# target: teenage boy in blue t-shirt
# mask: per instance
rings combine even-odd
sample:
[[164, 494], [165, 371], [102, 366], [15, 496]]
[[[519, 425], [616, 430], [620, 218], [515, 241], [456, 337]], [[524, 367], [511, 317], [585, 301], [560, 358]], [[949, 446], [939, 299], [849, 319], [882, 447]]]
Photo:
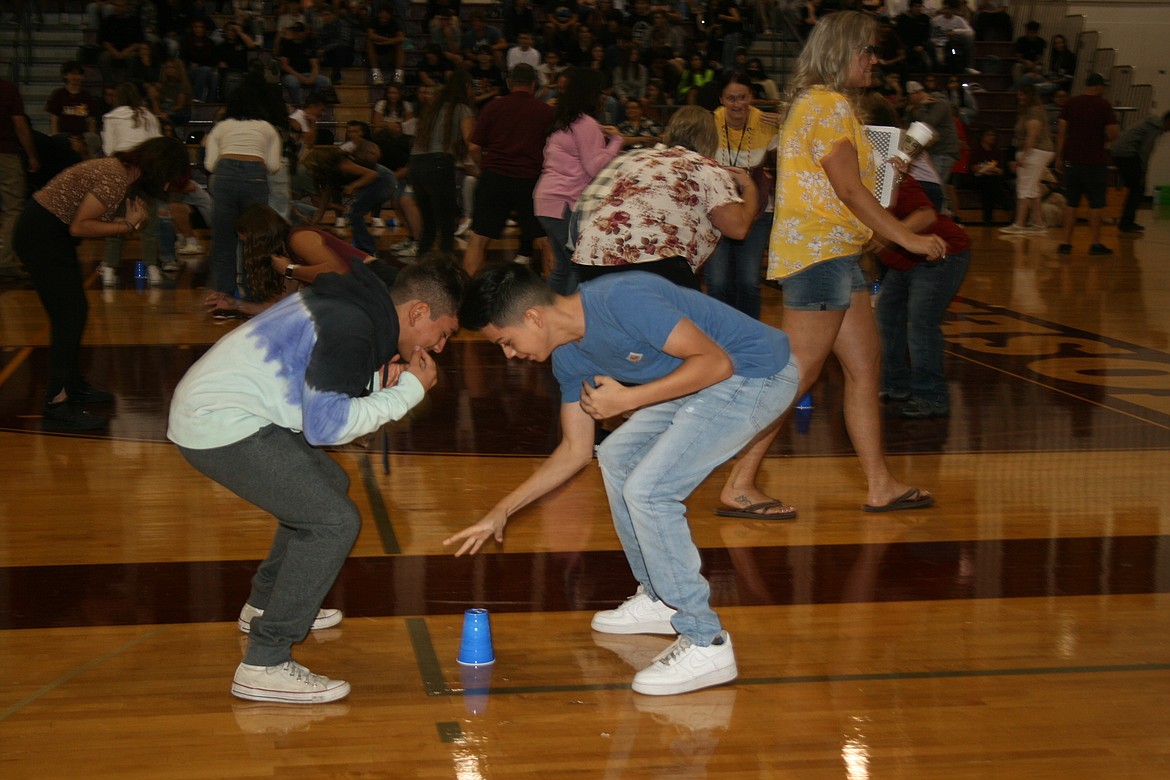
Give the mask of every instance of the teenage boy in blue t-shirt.
[[687, 524], [683, 501], [714, 469], [734, 456], [789, 408], [799, 378], [786, 335], [694, 290], [684, 289], [656, 275], [638, 271], [602, 276], [567, 297], [552, 292], [536, 273], [511, 264], [482, 272], [471, 281], [460, 312], [460, 321], [501, 347], [506, 357], [542, 361], [551, 357], [562, 398], [560, 417], [562, 440], [540, 468], [475, 524], [447, 539], [445, 544], [462, 542], [456, 555], [476, 552], [492, 535], [500, 543], [508, 517], [567, 481], [592, 460], [595, 421], [634, 412], [600, 447], [598, 457], [617, 533], [639, 586], [637, 592], [618, 608], [595, 613], [591, 628], [602, 633], [679, 635], [675, 642], [633, 678], [634, 691], [652, 695], [678, 694], [727, 682], [738, 676], [731, 640], [709, 603], [710, 588], [700, 572], [700, 558]]

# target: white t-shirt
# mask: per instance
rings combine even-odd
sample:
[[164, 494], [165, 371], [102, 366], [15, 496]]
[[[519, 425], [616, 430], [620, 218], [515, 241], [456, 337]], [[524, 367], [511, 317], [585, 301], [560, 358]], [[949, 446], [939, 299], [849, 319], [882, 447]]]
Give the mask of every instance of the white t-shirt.
[[523, 63], [529, 64], [535, 69], [541, 65], [541, 53], [533, 47], [524, 52], [518, 45], [509, 49], [506, 58], [506, 66], [509, 73], [516, 64]]

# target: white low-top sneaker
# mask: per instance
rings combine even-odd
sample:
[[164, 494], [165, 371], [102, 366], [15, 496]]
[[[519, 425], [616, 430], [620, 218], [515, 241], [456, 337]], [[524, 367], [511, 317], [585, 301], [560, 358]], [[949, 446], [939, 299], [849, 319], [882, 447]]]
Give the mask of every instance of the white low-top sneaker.
[[344, 698], [350, 693], [350, 685], [345, 681], [332, 679], [312, 673], [306, 668], [290, 660], [275, 666], [258, 666], [241, 663], [235, 673], [231, 690], [234, 696], [246, 700], [300, 704], [315, 704], [329, 702]]
[[689, 692], [729, 682], [735, 679], [738, 673], [730, 636], [727, 631], [722, 631], [715, 644], [705, 647], [699, 647], [682, 635], [652, 662], [650, 666], [635, 675], [632, 685], [633, 691], [647, 695], [671, 695]]
[[[312, 630], [316, 630], [328, 628], [338, 625], [343, 619], [343, 611], [336, 609], [320, 609], [310, 628]], [[246, 603], [242, 609], [238, 619], [238, 628], [245, 633], [249, 633], [251, 620], [263, 614], [263, 610]]]
[[678, 634], [669, 620], [677, 611], [660, 601], [655, 601], [645, 594], [643, 586], [639, 586], [636, 593], [616, 608], [595, 613], [591, 623], [592, 629], [601, 633], [620, 634], [654, 634], [673, 635]]

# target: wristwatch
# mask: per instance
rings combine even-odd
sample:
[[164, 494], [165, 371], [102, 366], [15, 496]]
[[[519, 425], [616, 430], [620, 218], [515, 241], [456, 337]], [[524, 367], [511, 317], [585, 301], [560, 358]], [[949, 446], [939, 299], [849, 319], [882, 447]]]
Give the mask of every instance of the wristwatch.
[[294, 274], [295, 270], [299, 267], [297, 264], [289, 263], [286, 267], [284, 274], [284, 277], [289, 280], [294, 280]]

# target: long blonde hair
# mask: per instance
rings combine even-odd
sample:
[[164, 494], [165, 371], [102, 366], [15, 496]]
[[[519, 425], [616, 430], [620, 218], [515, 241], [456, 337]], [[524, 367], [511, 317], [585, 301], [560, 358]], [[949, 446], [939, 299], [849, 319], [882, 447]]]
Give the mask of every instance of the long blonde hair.
[[791, 101], [812, 86], [819, 85], [852, 98], [853, 89], [846, 87], [855, 54], [863, 47], [868, 46], [876, 34], [877, 24], [873, 16], [857, 11], [842, 11], [829, 14], [818, 21], [797, 61], [796, 71], [791, 82], [789, 93]]

